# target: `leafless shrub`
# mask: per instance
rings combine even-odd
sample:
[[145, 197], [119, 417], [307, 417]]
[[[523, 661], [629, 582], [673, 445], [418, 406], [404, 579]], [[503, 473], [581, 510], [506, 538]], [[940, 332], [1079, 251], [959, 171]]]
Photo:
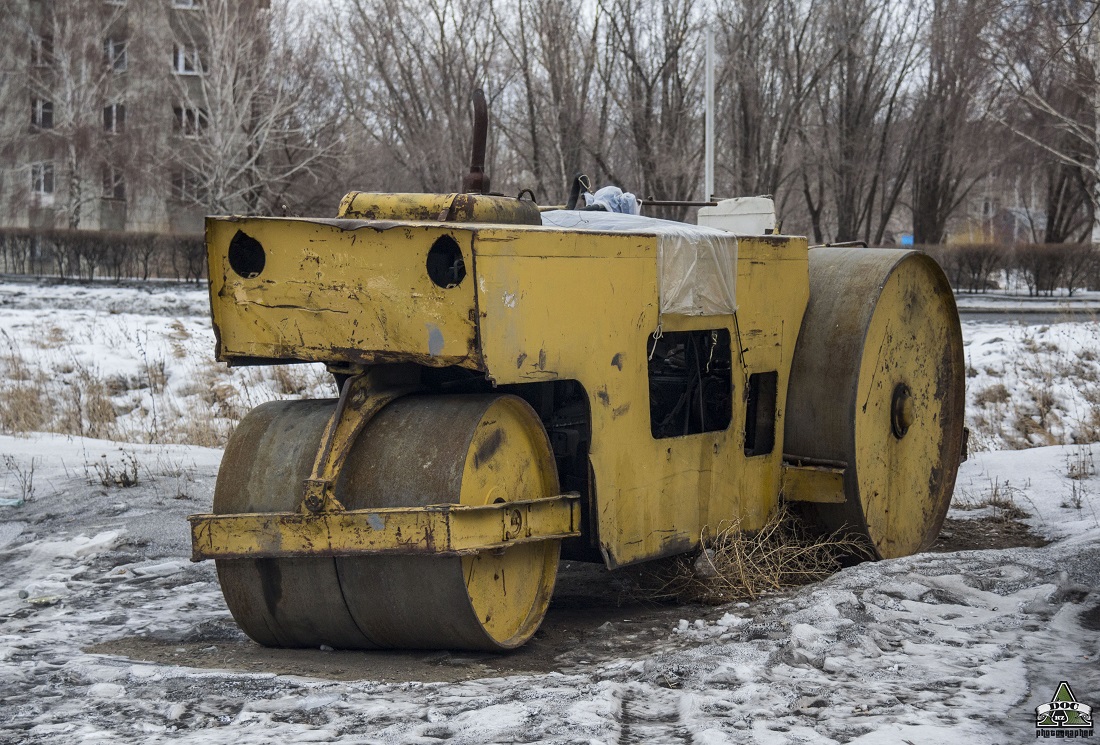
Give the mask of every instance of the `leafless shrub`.
[[984, 292], [997, 286], [993, 278], [1007, 263], [1008, 247], [997, 244], [950, 244], [952, 245], [925, 246], [921, 247], [939, 263], [956, 289], [971, 292]]
[[1069, 508], [1081, 510], [1085, 502], [1085, 498], [1091, 494], [1090, 490], [1084, 484], [1074, 480], [1071, 484], [1071, 490], [1069, 496], [1060, 504], [1064, 508]]
[[20, 496], [18, 502], [24, 503], [32, 499], [35, 491], [34, 480], [35, 470], [38, 458], [32, 457], [27, 465], [22, 464], [13, 456], [4, 454], [3, 459], [6, 470], [13, 475], [18, 485]]
[[1095, 464], [1090, 446], [1079, 446], [1066, 456], [1066, 474], [1069, 479], [1077, 481], [1089, 478], [1095, 473]]
[[1005, 266], [1005, 247], [993, 245], [960, 246], [955, 248], [962, 273], [963, 280], [967, 289], [972, 292], [980, 291], [984, 292], [997, 285], [991, 277]]
[[90, 465], [99, 484], [107, 488], [113, 487], [130, 488], [139, 484], [137, 455], [133, 452], [128, 452], [120, 448], [120, 458], [117, 462], [113, 462], [104, 454], [95, 462]]
[[1053, 295], [1058, 288], [1066, 288], [1069, 296], [1085, 285], [1096, 260], [1096, 253], [1090, 244], [1038, 244], [1038, 245], [1018, 245], [1012, 255], [1012, 263], [1017, 276], [1024, 284], [1031, 295]]
[[1093, 283], [1100, 268], [1100, 259], [1094, 246], [1090, 244], [1050, 243], [1003, 244], [999, 243], [978, 243], [921, 246], [921, 248], [940, 264], [953, 287], [960, 292], [984, 292], [998, 287], [997, 278], [1003, 272], [1028, 289], [1029, 296], [1052, 296], [1061, 288], [1070, 296]]
[[129, 276], [144, 279], [152, 277], [197, 280], [205, 277], [205, 248], [202, 236], [190, 235], [164, 235], [147, 233], [50, 229], [33, 229], [0, 227], [0, 266], [8, 273], [36, 275], [58, 274], [63, 277], [118, 279]]

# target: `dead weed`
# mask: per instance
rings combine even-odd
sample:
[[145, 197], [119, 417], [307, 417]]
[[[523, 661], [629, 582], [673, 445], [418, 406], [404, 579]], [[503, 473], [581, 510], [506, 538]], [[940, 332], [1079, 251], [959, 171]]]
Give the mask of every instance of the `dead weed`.
[[856, 536], [840, 533], [817, 535], [808, 530], [803, 522], [784, 505], [780, 505], [760, 530], [753, 532], [743, 531], [739, 520], [722, 522], [713, 538], [704, 536], [702, 551], [647, 564], [633, 571], [639, 596], [652, 600], [669, 600], [717, 605], [738, 600], [754, 599], [767, 592], [819, 581], [836, 572], [848, 557], [870, 558], [870, 553], [865, 541]]

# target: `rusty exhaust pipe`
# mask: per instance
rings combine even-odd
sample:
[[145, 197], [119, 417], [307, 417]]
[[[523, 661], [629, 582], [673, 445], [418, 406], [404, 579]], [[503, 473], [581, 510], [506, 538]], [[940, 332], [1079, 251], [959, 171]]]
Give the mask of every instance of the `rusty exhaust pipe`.
[[473, 106], [473, 138], [470, 171], [462, 178], [462, 192], [484, 194], [488, 192], [490, 185], [490, 181], [484, 169], [488, 124], [488, 112], [486, 99], [483, 90], [479, 88], [473, 92], [471, 99]]

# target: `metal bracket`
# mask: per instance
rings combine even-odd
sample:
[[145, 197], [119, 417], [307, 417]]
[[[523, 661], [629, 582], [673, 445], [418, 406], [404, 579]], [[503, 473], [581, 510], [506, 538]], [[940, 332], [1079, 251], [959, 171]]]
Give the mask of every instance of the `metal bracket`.
[[393, 555], [461, 556], [539, 541], [563, 539], [580, 535], [580, 496], [575, 492], [555, 496], [482, 505], [439, 504], [416, 508], [386, 508], [305, 514], [298, 512], [189, 516], [192, 528], [192, 560], [221, 559]]
[[322, 436], [320, 447], [309, 478], [304, 481], [304, 496], [301, 508], [302, 514], [315, 514], [344, 511], [343, 507], [335, 497], [335, 483], [357, 437], [376, 414], [386, 405], [397, 398], [420, 389], [418, 383], [409, 386], [410, 370], [404, 366], [378, 366], [348, 378], [344, 383], [337, 406]]
[[781, 479], [781, 491], [783, 499], [788, 502], [809, 502], [831, 504], [843, 504], [848, 500], [844, 487], [844, 476], [848, 464], [841, 462], [797, 457], [784, 454]]

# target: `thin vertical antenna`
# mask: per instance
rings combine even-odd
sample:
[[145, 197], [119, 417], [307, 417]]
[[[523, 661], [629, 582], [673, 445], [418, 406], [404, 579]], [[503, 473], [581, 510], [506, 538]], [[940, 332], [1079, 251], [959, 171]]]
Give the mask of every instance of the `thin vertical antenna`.
[[714, 75], [714, 31], [711, 27], [706, 29], [705, 68], [705, 93], [706, 99], [705, 110], [705, 154], [704, 201], [710, 201], [714, 195], [714, 162], [715, 154], [714, 150], [715, 134], [714, 109], [715, 84]]

